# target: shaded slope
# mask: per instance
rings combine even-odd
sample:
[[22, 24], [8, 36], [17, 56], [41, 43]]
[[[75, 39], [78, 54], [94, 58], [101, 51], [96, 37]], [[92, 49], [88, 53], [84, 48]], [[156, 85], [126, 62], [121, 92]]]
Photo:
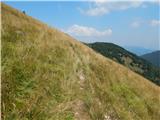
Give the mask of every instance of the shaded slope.
[[86, 120], [105, 120], [109, 118], [113, 120], [126, 120], [133, 119], [137, 120], [141, 119], [146, 120], [156, 120], [160, 117], [159, 108], [159, 95], [160, 91], [159, 87], [146, 80], [146, 79], [138, 75], [126, 68], [96, 53], [92, 50], [65, 34], [55, 29], [52, 29], [36, 20], [33, 19], [3, 4], [2, 5], [2, 104], [2, 119], [7, 120], [13, 119], [14, 120], [27, 120], [25, 119], [34, 120], [71, 120], [75, 119]]
[[134, 71], [148, 79], [155, 83], [155, 84], [160, 85], [160, 69], [154, 66], [149, 62], [148, 62], [145, 60], [128, 51], [121, 47], [112, 43], [109, 43], [97, 42], [95, 43], [88, 43], [87, 45], [99, 53], [100, 53], [106, 57], [108, 57], [123, 65], [124, 65], [129, 68], [133, 71]]
[[141, 57], [146, 60], [150, 62], [154, 65], [158, 67], [160, 67], [160, 51], [154, 51], [154, 52], [142, 55]]

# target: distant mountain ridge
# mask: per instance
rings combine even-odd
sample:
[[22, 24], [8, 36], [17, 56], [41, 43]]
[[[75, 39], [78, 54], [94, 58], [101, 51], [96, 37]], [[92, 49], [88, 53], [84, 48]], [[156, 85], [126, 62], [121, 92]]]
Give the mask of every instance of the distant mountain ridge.
[[160, 67], [160, 50], [157, 51], [156, 51], [146, 54], [142, 55], [141, 57], [146, 60], [150, 62], [154, 65]]
[[132, 46], [124, 46], [122, 47], [129, 51], [139, 56], [149, 53], [155, 50], [147, 49], [142, 47]]
[[87, 43], [87, 45], [99, 53], [105, 56], [106, 57], [108, 57], [117, 62], [129, 68], [133, 71], [136, 72], [141, 75], [148, 79], [149, 79], [153, 82], [158, 85], [160, 85], [160, 69], [154, 66], [149, 62], [136, 55], [117, 45], [112, 43], [98, 42], [94, 42], [96, 43]]

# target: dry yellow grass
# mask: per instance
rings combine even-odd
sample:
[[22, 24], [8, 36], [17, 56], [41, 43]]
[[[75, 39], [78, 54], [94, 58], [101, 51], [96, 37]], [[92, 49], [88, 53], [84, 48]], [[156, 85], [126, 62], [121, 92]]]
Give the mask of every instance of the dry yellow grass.
[[160, 88], [139, 75], [119, 64], [96, 53], [88, 47], [77, 41], [68, 35], [53, 28], [51, 28], [44, 24], [4, 4], [2, 4], [2, 80], [2, 119], [7, 120], [51, 120], [71, 120], [75, 119], [92, 120], [104, 120], [108, 119], [115, 120], [158, 120], [160, 117]]

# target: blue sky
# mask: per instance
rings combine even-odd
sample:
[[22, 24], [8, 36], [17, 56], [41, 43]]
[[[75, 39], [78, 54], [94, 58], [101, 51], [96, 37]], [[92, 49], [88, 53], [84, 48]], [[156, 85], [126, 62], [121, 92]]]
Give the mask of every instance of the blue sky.
[[25, 10], [26, 14], [38, 19], [46, 23], [50, 26], [55, 27], [67, 33], [81, 41], [86, 42], [111, 42], [123, 46], [136, 46], [154, 50], [159, 49], [160, 43], [160, 20], [159, 15], [160, 15], [159, 11], [160, 3], [156, 2], [146, 2], [148, 1], [142, 2], [137, 1], [127, 2], [109, 2], [96, 0], [95, 2], [75, 2], [71, 1], [65, 2], [24, 2], [4, 2], [13, 7], [22, 11]]

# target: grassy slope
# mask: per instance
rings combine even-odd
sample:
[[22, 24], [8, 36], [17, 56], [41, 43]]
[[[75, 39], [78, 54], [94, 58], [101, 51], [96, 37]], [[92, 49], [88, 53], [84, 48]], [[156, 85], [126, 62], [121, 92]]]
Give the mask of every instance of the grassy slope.
[[122, 119], [123, 120], [156, 120], [160, 117], [159, 108], [160, 105], [159, 100], [160, 91], [159, 87], [153, 84], [144, 78], [138, 75], [126, 68], [96, 53], [92, 50], [69, 36], [55, 29], [52, 29], [36, 20], [21, 13], [14, 9], [2, 4], [2, 105], [2, 118], [5, 120], [45, 120], [71, 120], [75, 119], [86, 120], [92, 119], [93, 120], [103, 120], [108, 117], [114, 120]]

